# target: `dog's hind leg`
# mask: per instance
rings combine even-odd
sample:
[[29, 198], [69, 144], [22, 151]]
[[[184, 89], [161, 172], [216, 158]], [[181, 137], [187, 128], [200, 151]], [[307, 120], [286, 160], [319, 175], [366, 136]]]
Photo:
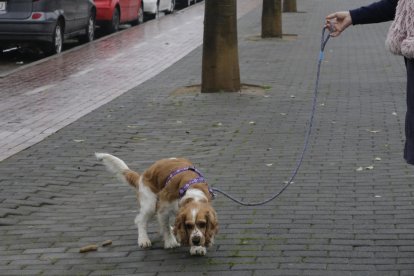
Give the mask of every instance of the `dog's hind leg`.
[[137, 215], [135, 219], [135, 223], [138, 229], [138, 245], [142, 248], [147, 248], [151, 246], [151, 242], [148, 236], [147, 229], [148, 221], [154, 216], [156, 209], [157, 196], [146, 186], [143, 183], [141, 178], [139, 184], [138, 198], [140, 207], [140, 211], [138, 215]]
[[138, 232], [138, 245], [142, 248], [147, 248], [152, 246], [151, 242], [148, 236], [147, 230], [148, 220], [154, 215], [150, 213], [149, 213], [145, 210], [141, 209], [140, 213], [136, 216], [135, 221], [136, 226], [137, 224]]

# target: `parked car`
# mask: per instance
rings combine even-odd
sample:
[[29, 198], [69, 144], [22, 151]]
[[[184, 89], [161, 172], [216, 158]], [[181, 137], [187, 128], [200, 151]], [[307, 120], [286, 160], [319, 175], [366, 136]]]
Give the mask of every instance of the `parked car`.
[[193, 2], [194, 4], [200, 1], [202, 0], [176, 0], [176, 5], [180, 7], [187, 7], [191, 5]]
[[143, 0], [144, 12], [146, 19], [155, 19], [159, 12], [163, 12], [167, 14], [168, 14], [173, 12], [175, 8], [175, 4], [176, 0]]
[[0, 42], [1, 48], [13, 47], [18, 46], [23, 47], [36, 45], [41, 47], [45, 53], [50, 54], [61, 53], [63, 42], [69, 38], [77, 38], [82, 41], [88, 42], [94, 40], [95, 28], [95, 19], [96, 11], [95, 6], [92, 0], [62, 0], [58, 1], [54, 0], [0, 0]]
[[97, 14], [96, 18], [97, 24], [101, 27], [108, 33], [115, 32], [119, 30], [119, 24], [131, 23], [132, 25], [136, 25], [141, 24], [144, 20], [144, 14], [142, 4], [142, 0], [95, 0], [95, 4], [97, 9]]

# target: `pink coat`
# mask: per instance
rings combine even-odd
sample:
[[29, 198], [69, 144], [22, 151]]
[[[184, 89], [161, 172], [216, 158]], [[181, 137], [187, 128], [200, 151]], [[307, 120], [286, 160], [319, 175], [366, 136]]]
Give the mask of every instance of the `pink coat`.
[[386, 46], [392, 53], [405, 56], [406, 58], [413, 59], [414, 57], [414, 0], [399, 0], [396, 10], [395, 18], [389, 30], [386, 41]]

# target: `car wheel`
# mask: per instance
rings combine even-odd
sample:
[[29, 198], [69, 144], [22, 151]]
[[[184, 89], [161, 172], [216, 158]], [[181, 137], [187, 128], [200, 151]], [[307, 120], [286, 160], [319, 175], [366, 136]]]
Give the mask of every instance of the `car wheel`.
[[157, 4], [155, 13], [149, 13], [145, 14], [145, 20], [151, 20], [155, 19], [159, 17], [159, 1], [157, 1]]
[[107, 22], [109, 23], [104, 28], [107, 33], [113, 33], [118, 31], [119, 30], [120, 20], [120, 12], [118, 8], [115, 8], [113, 13], [112, 20], [111, 22]]
[[160, 16], [159, 2], [158, 0], [157, 5], [155, 16], [155, 19], [158, 19]]
[[78, 38], [82, 42], [90, 42], [94, 40], [95, 34], [95, 17], [92, 11], [88, 19], [88, 23], [85, 30], [85, 35], [84, 35]]
[[149, 13], [144, 15], [144, 20], [146, 21], [155, 19], [156, 14], [151, 14]]
[[135, 26], [136, 25], [142, 24], [144, 21], [144, 15], [143, 8], [142, 5], [138, 11], [138, 18], [132, 22], [130, 23]]
[[175, 7], [175, 0], [171, 0], [170, 4], [170, 8], [166, 11], [166, 14], [170, 14], [174, 11]]
[[54, 29], [52, 36], [52, 42], [47, 44], [43, 49], [46, 55], [49, 55], [58, 54], [62, 52], [63, 42], [63, 29], [62, 25], [63, 25], [60, 20], [58, 20]]

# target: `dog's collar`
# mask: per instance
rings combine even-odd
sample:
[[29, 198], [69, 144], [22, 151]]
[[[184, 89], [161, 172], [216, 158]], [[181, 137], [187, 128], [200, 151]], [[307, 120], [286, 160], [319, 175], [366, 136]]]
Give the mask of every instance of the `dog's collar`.
[[[199, 170], [198, 170], [193, 166], [188, 166], [190, 167], [186, 167], [178, 169], [172, 172], [168, 177], [166, 181], [165, 186], [167, 186], [171, 181], [173, 177], [183, 172], [188, 171], [192, 171], [194, 172], [199, 176], [188, 181], [181, 189], [180, 187], [179, 194], [180, 198], [182, 198], [190, 187], [195, 184], [200, 183], [205, 183], [207, 184], [205, 179]], [[209, 187], [208, 189], [213, 199], [215, 196], [213, 190]]]

